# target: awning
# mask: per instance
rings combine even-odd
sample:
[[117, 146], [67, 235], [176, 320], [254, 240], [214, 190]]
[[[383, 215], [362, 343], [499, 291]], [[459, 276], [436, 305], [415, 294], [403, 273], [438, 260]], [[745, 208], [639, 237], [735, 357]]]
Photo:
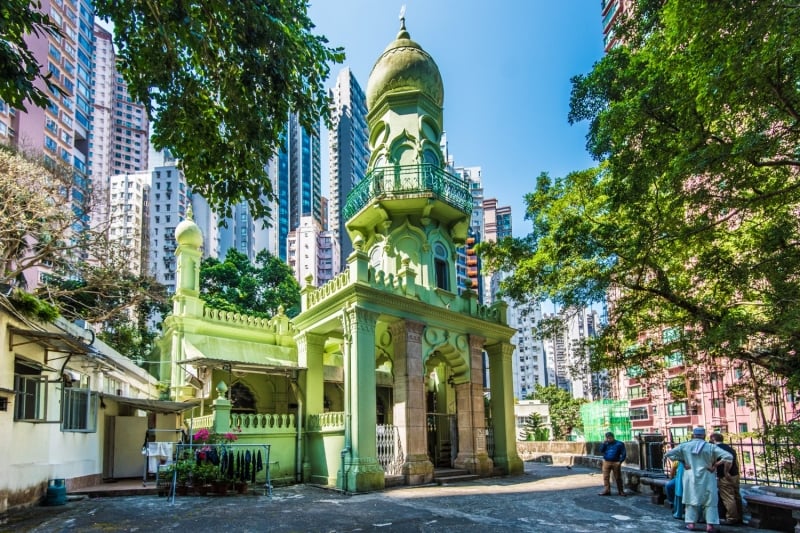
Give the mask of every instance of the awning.
[[200, 400], [189, 402], [178, 402], [162, 400], [133, 398], [124, 397], [108, 394], [100, 394], [100, 398], [105, 399], [146, 411], [167, 414], [183, 412], [199, 405]]
[[[90, 348], [86, 340], [75, 337], [67, 333], [59, 333], [37, 330], [31, 330], [18, 328], [13, 326], [9, 326], [8, 330], [11, 335], [10, 347], [12, 350], [16, 347], [26, 344], [35, 343], [43, 347], [49, 351], [84, 355], [90, 353]], [[28, 341], [15, 341], [15, 337], [22, 337]]]
[[269, 350], [280, 352], [287, 349], [274, 346], [265, 346], [254, 342], [222, 340], [210, 338], [203, 339], [204, 342], [198, 341], [199, 347], [185, 337], [183, 341], [184, 359], [175, 361], [179, 364], [197, 367], [222, 368], [235, 372], [287, 375], [304, 368], [297, 365], [296, 360], [284, 359], [269, 354]]

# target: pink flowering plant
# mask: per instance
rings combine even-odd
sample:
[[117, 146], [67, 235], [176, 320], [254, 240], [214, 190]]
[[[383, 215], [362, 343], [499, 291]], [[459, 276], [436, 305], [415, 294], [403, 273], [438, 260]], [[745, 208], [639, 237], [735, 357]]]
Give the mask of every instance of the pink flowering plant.
[[238, 433], [242, 433], [240, 428], [234, 428], [232, 431], [224, 433], [217, 433], [204, 428], [194, 433], [192, 438], [195, 443], [210, 444], [231, 443], [238, 440]]
[[232, 431], [224, 433], [217, 433], [204, 428], [194, 433], [192, 437], [193, 443], [203, 445], [196, 450], [197, 458], [201, 461], [206, 460], [211, 452], [217, 453], [216, 446], [220, 444], [228, 444], [238, 440], [238, 433], [241, 433], [241, 428], [234, 428]]

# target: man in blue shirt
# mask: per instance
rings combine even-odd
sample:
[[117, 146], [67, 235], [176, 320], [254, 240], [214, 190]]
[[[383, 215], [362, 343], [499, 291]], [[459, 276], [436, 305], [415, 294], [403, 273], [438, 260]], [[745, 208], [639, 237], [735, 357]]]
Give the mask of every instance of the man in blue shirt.
[[621, 471], [621, 467], [626, 458], [626, 449], [623, 442], [615, 440], [613, 432], [607, 432], [605, 441], [600, 448], [600, 452], [603, 456], [602, 470], [604, 486], [604, 491], [598, 494], [604, 496], [611, 494], [610, 476], [613, 470], [619, 496], [626, 496], [624, 489]]

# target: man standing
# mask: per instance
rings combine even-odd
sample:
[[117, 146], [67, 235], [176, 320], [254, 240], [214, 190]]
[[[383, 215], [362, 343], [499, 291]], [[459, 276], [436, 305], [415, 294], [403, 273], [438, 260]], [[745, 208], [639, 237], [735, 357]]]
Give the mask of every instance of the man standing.
[[695, 531], [701, 509], [705, 508], [706, 532], [713, 532], [718, 531], [719, 520], [716, 469], [720, 462], [733, 462], [732, 454], [717, 446], [705, 441], [705, 428], [697, 427], [693, 429], [692, 439], [669, 451], [666, 455], [669, 459], [681, 461], [684, 465], [683, 484], [683, 502], [685, 506], [685, 515], [686, 529]]
[[603, 456], [602, 468], [604, 487], [604, 491], [598, 494], [604, 496], [611, 494], [610, 475], [613, 470], [619, 496], [626, 496], [624, 489], [621, 471], [621, 467], [626, 458], [626, 449], [623, 442], [615, 440], [614, 436], [612, 432], [607, 432], [605, 441], [600, 448], [600, 452]]
[[717, 466], [717, 478], [719, 494], [725, 508], [726, 514], [726, 518], [723, 523], [729, 525], [737, 525], [742, 523], [742, 502], [739, 487], [740, 483], [738, 463], [734, 449], [723, 442], [723, 436], [719, 433], [714, 433], [710, 435], [710, 441], [733, 456], [733, 462], [723, 462]]

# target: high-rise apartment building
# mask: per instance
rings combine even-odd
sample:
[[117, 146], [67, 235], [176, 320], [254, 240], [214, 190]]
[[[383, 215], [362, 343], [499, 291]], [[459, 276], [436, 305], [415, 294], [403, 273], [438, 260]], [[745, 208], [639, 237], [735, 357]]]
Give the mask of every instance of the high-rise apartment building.
[[534, 330], [538, 326], [542, 316], [540, 303], [533, 301], [523, 305], [508, 300], [508, 320], [509, 326], [518, 330], [511, 341], [516, 347], [512, 364], [514, 391], [515, 397], [520, 400], [524, 399], [535, 390], [535, 385], [548, 386], [547, 365], [543, 340], [536, 335]]
[[[94, 19], [92, 4], [86, 0], [44, 2], [42, 9], [61, 30], [63, 36], [56, 36], [45, 33], [25, 35], [25, 41], [30, 51], [58, 90], [49, 90], [41, 80], [36, 85], [49, 94], [49, 104], [43, 109], [28, 102], [27, 111], [10, 109], [7, 103], [0, 101], [0, 142], [31, 151], [42, 151], [45, 160], [73, 167], [74, 187], [68, 200], [79, 218], [73, 229], [80, 231], [88, 227], [91, 186], [89, 174], [89, 138], [92, 118], [93, 48], [92, 44]], [[43, 273], [40, 269], [32, 269], [25, 275], [29, 288], [38, 285]]]
[[[512, 235], [512, 229], [511, 210], [510, 206], [498, 206], [497, 198], [488, 198], [483, 201], [483, 209], [484, 231], [483, 240], [486, 242], [496, 242], [504, 238]], [[481, 287], [482, 291], [482, 302], [486, 304], [492, 303], [495, 299], [495, 295], [499, 292], [501, 276], [501, 273], [481, 273], [483, 278]]]
[[109, 178], [109, 205], [110, 209], [109, 234], [110, 240], [120, 243], [125, 251], [128, 262], [130, 272], [137, 275], [146, 274], [147, 262], [150, 238], [148, 233], [149, 221], [149, 203], [151, 176], [149, 172], [115, 175]]
[[289, 161], [289, 228], [290, 232], [300, 226], [302, 217], [311, 217], [321, 228], [323, 224], [322, 215], [320, 134], [318, 123], [311, 132], [301, 126], [298, 115], [292, 114], [289, 119], [287, 148]]
[[472, 212], [465, 246], [459, 248], [456, 267], [457, 284], [459, 293], [468, 288], [475, 291], [482, 299], [482, 279], [480, 275], [480, 260], [476, 253], [475, 248], [483, 239], [484, 231], [484, 213], [483, 206], [484, 194], [481, 167], [455, 167], [452, 172], [467, 182], [472, 198]]
[[331, 112], [332, 126], [329, 131], [330, 212], [329, 226], [333, 236], [339, 243], [340, 254], [335, 258], [335, 272], [343, 271], [347, 257], [353, 250], [352, 244], [344, 224], [343, 209], [348, 194], [365, 175], [369, 156], [366, 117], [367, 112], [365, 95], [350, 69], [346, 67], [339, 72], [335, 87], [329, 92], [332, 99]]
[[[123, 175], [141, 172], [148, 170], [149, 143], [149, 120], [144, 106], [133, 101], [127, 91], [127, 85], [117, 70], [112, 34], [96, 23], [93, 29], [93, 42], [95, 51], [92, 93], [93, 110], [89, 138], [90, 174], [93, 186], [98, 191], [107, 191], [109, 176], [114, 175]], [[100, 200], [107, 201], [107, 197]]]
[[176, 247], [175, 234], [175, 228], [184, 219], [191, 200], [183, 173], [175, 163], [154, 168], [152, 172], [150, 212], [150, 242], [150, 272], [156, 277], [157, 281], [165, 285], [170, 294], [175, 292], [176, 269], [175, 252]]
[[630, 5], [633, 0], [602, 0], [601, 8], [604, 45], [605, 52], [609, 50], [619, 41], [615, 34], [614, 27], [615, 23], [626, 10], [630, 9]]

